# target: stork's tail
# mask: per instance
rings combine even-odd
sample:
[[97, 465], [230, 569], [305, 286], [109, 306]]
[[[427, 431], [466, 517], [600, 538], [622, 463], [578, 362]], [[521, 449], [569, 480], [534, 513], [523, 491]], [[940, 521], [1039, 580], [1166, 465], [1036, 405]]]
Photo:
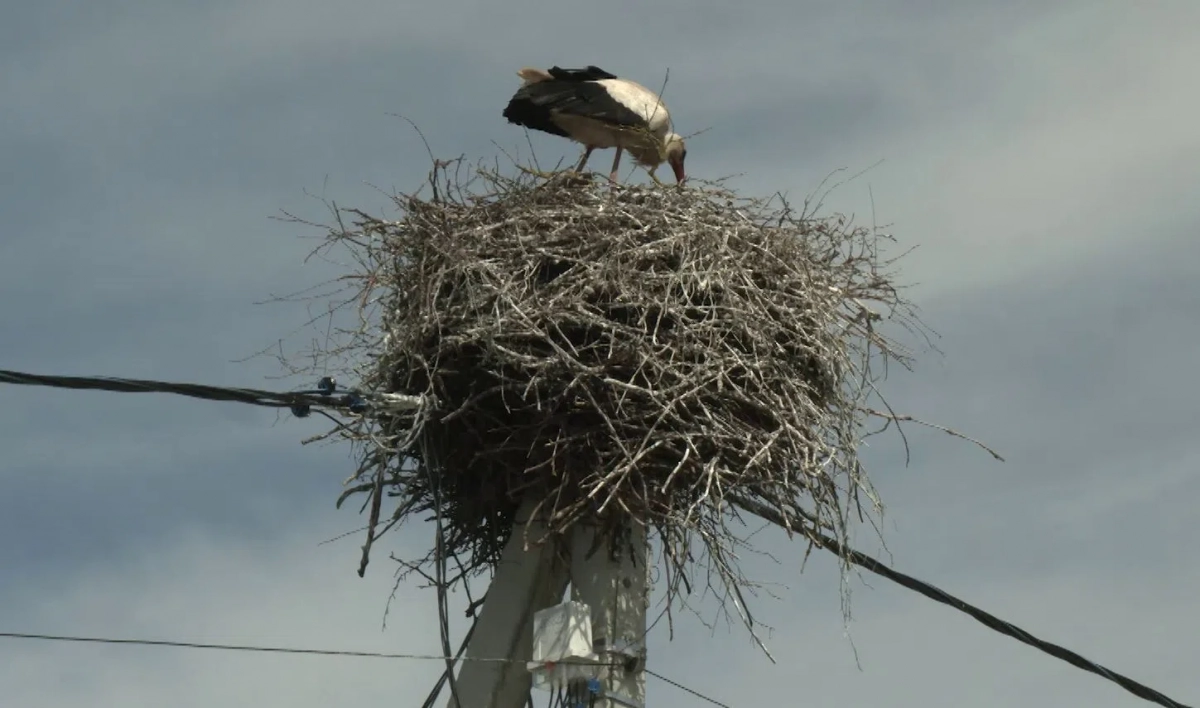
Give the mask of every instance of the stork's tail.
[[552, 79], [551, 74], [545, 70], [530, 67], [526, 67], [519, 70], [517, 74], [523, 81], [525, 85], [535, 83]]

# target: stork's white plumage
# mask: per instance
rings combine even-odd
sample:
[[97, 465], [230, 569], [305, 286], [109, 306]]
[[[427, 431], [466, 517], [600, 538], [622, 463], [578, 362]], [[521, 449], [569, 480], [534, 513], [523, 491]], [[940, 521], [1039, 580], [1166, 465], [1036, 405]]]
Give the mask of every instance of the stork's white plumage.
[[647, 168], [652, 178], [658, 181], [653, 172], [664, 162], [670, 163], [678, 183], [685, 179], [684, 165], [686, 148], [683, 138], [671, 131], [671, 118], [666, 106], [656, 93], [632, 81], [620, 78], [595, 66], [578, 69], [562, 69], [556, 66], [548, 70], [524, 68], [517, 72], [524, 82], [509, 102], [503, 114], [508, 121], [532, 129], [569, 138], [584, 145], [585, 152], [575, 170], [581, 170], [596, 148], [616, 148], [610, 179], [616, 182], [621, 153], [627, 150], [639, 164]]

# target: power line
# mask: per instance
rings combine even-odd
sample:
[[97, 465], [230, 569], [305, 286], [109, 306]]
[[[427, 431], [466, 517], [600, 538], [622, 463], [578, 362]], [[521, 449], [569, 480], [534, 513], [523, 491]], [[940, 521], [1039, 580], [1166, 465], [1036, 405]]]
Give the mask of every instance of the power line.
[[721, 708], [731, 708], [726, 704], [718, 701], [684, 685], [670, 679], [649, 669], [645, 669], [645, 673], [673, 686], [683, 691]]
[[[489, 663], [526, 664], [524, 660], [509, 658], [467, 657], [448, 657], [434, 654], [396, 653], [275, 647], [255, 645], [240, 645], [157, 640], [60, 635], [32, 633], [0, 632], [0, 638], [122, 645], [163, 646], [167, 647], [267, 653], [394, 659], [440, 661], [469, 661]], [[730, 707], [653, 671], [646, 670], [647, 674], [722, 708]], [[605, 666], [596, 662], [563, 660], [555, 663], [564, 664], [578, 663], [586, 665]]]
[[[26, 639], [71, 642], [126, 645], [161, 646], [169, 647], [250, 652], [334, 656], [440, 661], [445, 661], [446, 657], [440, 655], [403, 653], [389, 653], [295, 648], [246, 645], [217, 644], [162, 640], [130, 639], [25, 633], [0, 632], [0, 638]], [[478, 657], [464, 657], [463, 660], [491, 663], [515, 663], [515, 659]]]
[[868, 570], [943, 604], [950, 606], [970, 616], [991, 629], [1031, 646], [1081, 669], [1095, 674], [1115, 683], [1139, 698], [1170, 708], [1190, 708], [1150, 687], [1096, 663], [1069, 649], [1033, 636], [1029, 632], [968, 603], [934, 586], [894, 570], [857, 551], [849, 550], [848, 556], [852, 562]]
[[332, 377], [322, 377], [315, 391], [275, 392], [256, 389], [109, 377], [83, 377], [33, 374], [0, 369], [0, 383], [82, 390], [96, 390], [125, 393], [165, 393], [207, 400], [239, 403], [272, 408], [287, 408], [298, 417], [305, 417], [314, 409], [328, 409], [359, 414], [373, 408], [416, 409], [424, 402], [421, 397], [396, 394], [368, 394], [352, 391], [334, 395], [338, 386]]
[[811, 523], [799, 518], [787, 519], [781, 512], [750, 499], [738, 498], [733, 502], [747, 511], [786, 528], [805, 528], [804, 535], [818, 545], [859, 566], [929, 598], [965, 613], [994, 631], [1006, 635], [1084, 670], [1098, 675], [1113, 682], [1142, 699], [1170, 708], [1190, 708], [1143, 684], [1111, 670], [1059, 645], [1037, 638], [1026, 631], [962, 600], [930, 584], [890, 568], [875, 559], [815, 530]]

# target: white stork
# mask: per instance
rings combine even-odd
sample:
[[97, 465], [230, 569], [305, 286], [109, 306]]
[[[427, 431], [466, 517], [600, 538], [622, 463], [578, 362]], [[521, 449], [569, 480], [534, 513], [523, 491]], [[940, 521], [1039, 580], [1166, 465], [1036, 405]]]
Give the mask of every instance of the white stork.
[[615, 182], [622, 152], [627, 150], [639, 164], [646, 168], [654, 181], [659, 182], [654, 172], [664, 162], [669, 162], [678, 183], [684, 181], [685, 142], [672, 131], [669, 111], [657, 94], [632, 81], [620, 78], [595, 66], [578, 69], [563, 69], [556, 66], [548, 70], [524, 68], [516, 73], [525, 81], [509, 102], [502, 115], [511, 123], [567, 138], [585, 145], [585, 151], [575, 171], [581, 171], [594, 149], [616, 148], [610, 179]]

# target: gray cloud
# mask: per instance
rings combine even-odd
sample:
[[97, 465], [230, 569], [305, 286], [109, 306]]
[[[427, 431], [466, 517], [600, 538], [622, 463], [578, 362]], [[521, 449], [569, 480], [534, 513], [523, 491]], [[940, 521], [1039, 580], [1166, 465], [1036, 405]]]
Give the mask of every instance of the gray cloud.
[[[394, 111], [416, 120], [440, 155], [493, 156], [499, 146], [527, 153], [524, 136], [498, 117], [521, 65], [596, 63], [652, 85], [670, 67], [667, 98], [684, 132], [712, 128], [692, 142], [692, 172], [706, 177], [741, 172], [746, 192], [805, 194], [833, 169], [877, 167], [829, 195], [828, 206], [891, 223], [903, 246], [922, 245], [903, 265], [946, 354], [887, 382], [895, 406], [986, 439], [1011, 460], [1002, 466], [961, 442], [908, 425], [914, 463], [902, 468], [896, 438], [876, 440], [866, 454], [889, 510], [884, 531], [897, 565], [1184, 700], [1200, 692], [1187, 658], [1200, 621], [1190, 601], [1197, 578], [1189, 501], [1196, 497], [1191, 353], [1197, 349], [1197, 157], [1194, 6], [1129, 7], [1119, 3], [843, 4], [833, 10], [774, 2], [734, 12], [727, 3], [610, 3], [604, 10], [529, 2], [413, 6], [368, 0], [332, 5], [257, 0], [247, 3], [107, 3], [82, 10], [47, 2], [10, 10], [2, 48], [0, 151], [17, 167], [1, 174], [0, 333], [4, 368], [274, 386], [272, 361], [233, 362], [301, 325], [304, 307], [250, 304], [339, 274], [337, 264], [299, 264], [314, 242], [266, 218], [283, 208], [320, 220], [325, 213], [302, 189], [382, 212], [388, 201], [371, 187], [413, 189], [427, 170], [423, 145]], [[0, 628], [437, 652], [427, 595], [406, 584], [387, 635], [377, 631], [391, 571], [381, 557], [365, 582], [354, 577], [357, 541], [314, 545], [361, 522], [331, 503], [350, 466], [347, 449], [298, 447], [315, 423], [276, 420], [271, 413], [154, 397], [1, 388]], [[737, 706], [745, 695], [812, 702], [1130, 705], [1126, 694], [880, 580], [854, 590], [852, 633], [863, 671], [842, 634], [835, 566], [819, 558], [799, 577], [796, 552], [775, 535], [765, 543], [786, 565], [750, 560], [751, 570], [790, 587], [761, 606], [781, 666], [769, 665], [742, 635], [683, 622], [676, 643], [655, 637], [656, 669]], [[319, 705], [388, 699], [426, 690], [435, 669], [412, 661], [389, 664], [0, 643], [0, 681], [12, 706], [58, 703]], [[542, 161], [576, 153], [558, 140], [532, 136]], [[413, 527], [391, 540], [401, 551], [423, 546], [430, 530]], [[654, 682], [653, 701], [686, 700]]]

